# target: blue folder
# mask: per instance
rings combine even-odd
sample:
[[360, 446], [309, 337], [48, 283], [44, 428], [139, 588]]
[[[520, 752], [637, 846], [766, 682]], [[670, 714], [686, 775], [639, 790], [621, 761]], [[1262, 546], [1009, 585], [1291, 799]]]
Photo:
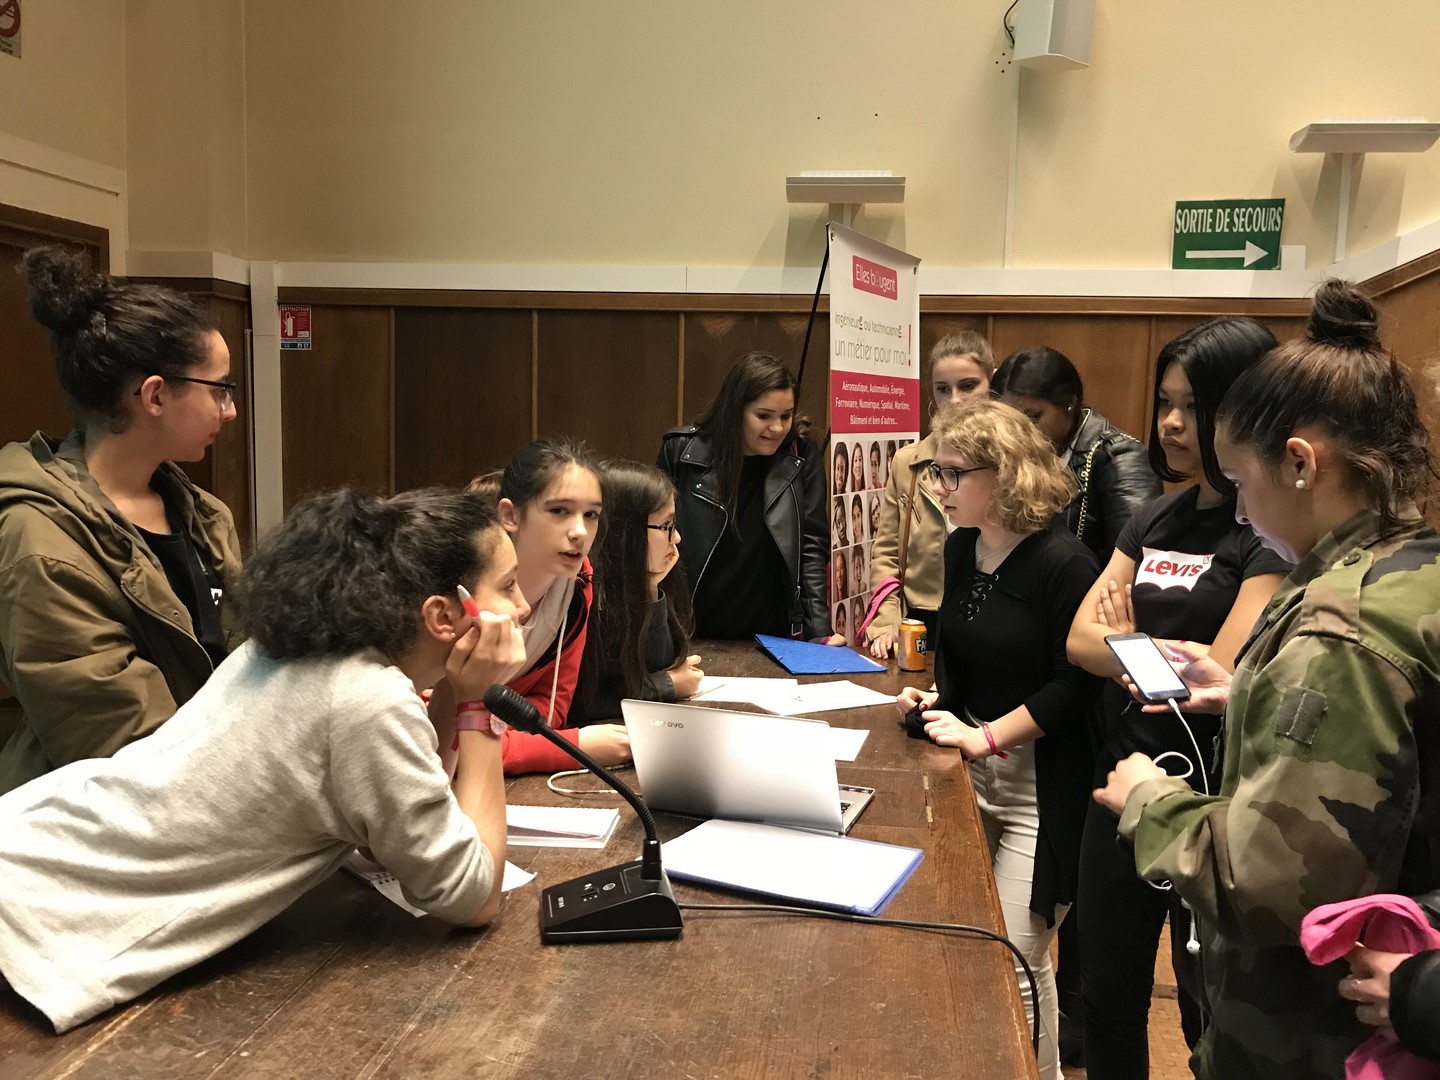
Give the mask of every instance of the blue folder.
[[808, 642], [768, 635], [758, 634], [754, 636], [760, 647], [792, 675], [871, 673], [885, 671], [886, 667], [848, 648]]

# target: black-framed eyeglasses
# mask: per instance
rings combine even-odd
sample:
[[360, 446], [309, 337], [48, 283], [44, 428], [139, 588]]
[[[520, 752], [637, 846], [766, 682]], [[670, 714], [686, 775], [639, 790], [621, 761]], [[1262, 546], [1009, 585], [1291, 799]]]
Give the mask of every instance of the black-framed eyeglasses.
[[[234, 401], [234, 392], [238, 387], [237, 383], [229, 381], [221, 381], [176, 375], [161, 375], [168, 381], [181, 381], [203, 385], [210, 387], [217, 404], [222, 408], [232, 405]], [[137, 388], [133, 395], [138, 396], [141, 388]]]
[[939, 484], [945, 491], [954, 491], [958, 489], [960, 478], [969, 473], [988, 470], [995, 468], [994, 466], [981, 466], [968, 468], [942, 467], [932, 462], [927, 469], [927, 476], [932, 484]]
[[646, 529], [663, 532], [666, 534], [667, 542], [674, 542], [674, 534], [677, 528], [675, 522], [671, 522], [666, 524], [647, 524]]

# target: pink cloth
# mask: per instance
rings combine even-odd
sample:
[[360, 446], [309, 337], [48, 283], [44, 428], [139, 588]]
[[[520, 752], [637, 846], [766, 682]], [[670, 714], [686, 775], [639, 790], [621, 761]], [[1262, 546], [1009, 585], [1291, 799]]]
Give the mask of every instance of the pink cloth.
[[[1378, 894], [1317, 907], [1305, 915], [1300, 932], [1300, 943], [1310, 961], [1318, 966], [1342, 959], [1357, 943], [1378, 951], [1408, 954], [1440, 947], [1440, 933], [1431, 927], [1420, 907], [1411, 898], [1392, 894]], [[1396, 1041], [1378, 1032], [1355, 1049], [1346, 1059], [1346, 1080], [1440, 1080], [1440, 1063], [1429, 1062], [1408, 1052]]]

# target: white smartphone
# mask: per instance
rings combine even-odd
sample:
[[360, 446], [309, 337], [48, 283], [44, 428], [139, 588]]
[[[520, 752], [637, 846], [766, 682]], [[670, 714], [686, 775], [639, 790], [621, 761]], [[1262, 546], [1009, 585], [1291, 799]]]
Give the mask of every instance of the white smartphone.
[[1140, 694], [1149, 704], [1160, 704], [1171, 700], [1182, 701], [1189, 698], [1190, 691], [1152, 637], [1143, 633], [1108, 635], [1105, 640]]

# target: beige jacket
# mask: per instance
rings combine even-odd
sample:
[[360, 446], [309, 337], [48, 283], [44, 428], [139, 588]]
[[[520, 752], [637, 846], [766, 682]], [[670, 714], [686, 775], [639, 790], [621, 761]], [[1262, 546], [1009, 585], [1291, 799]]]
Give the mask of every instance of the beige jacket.
[[[901, 534], [904, 514], [910, 515], [907, 564], [904, 582], [906, 609], [938, 610], [943, 591], [943, 550], [947, 533], [943, 513], [923, 472], [936, 453], [935, 439], [932, 435], [896, 452], [882, 497], [881, 516], [871, 553], [870, 582], [872, 588], [886, 577], [898, 576]], [[867, 630], [867, 638], [873, 640], [883, 632], [896, 630], [902, 617], [898, 591], [883, 603]], [[912, 477], [914, 498], [911, 504]]]

